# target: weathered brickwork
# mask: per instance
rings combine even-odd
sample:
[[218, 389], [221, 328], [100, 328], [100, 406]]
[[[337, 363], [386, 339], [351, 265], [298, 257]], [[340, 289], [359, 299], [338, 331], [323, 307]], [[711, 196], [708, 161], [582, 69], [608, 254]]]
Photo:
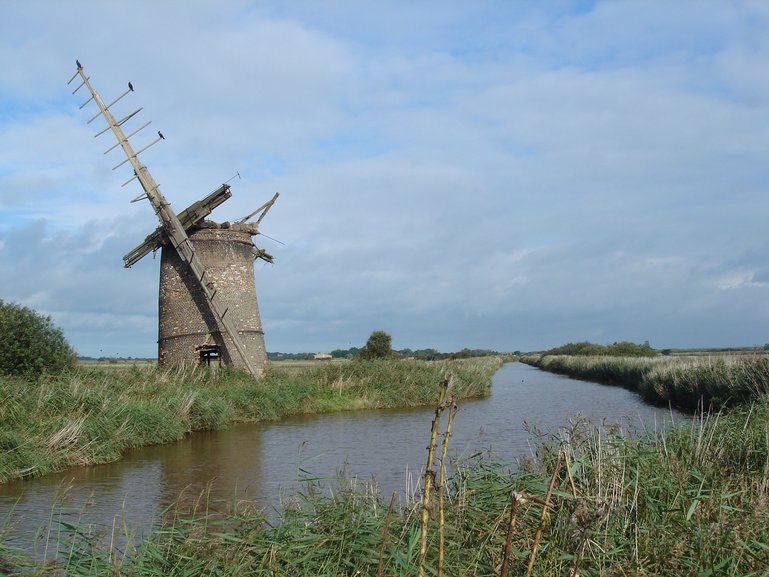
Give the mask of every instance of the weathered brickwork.
[[[267, 358], [257, 302], [253, 264], [257, 249], [251, 240], [257, 228], [253, 224], [225, 225], [205, 221], [201, 227], [189, 232], [189, 237], [206, 270], [206, 281], [211, 282], [227, 307], [227, 317], [236, 326], [251, 363], [259, 370], [266, 370]], [[186, 264], [182, 263], [176, 250], [169, 246], [163, 246], [161, 260], [159, 302], [159, 358], [161, 363], [199, 363], [201, 349], [219, 346], [222, 364], [246, 367], [234, 345], [209, 309], [203, 292]]]

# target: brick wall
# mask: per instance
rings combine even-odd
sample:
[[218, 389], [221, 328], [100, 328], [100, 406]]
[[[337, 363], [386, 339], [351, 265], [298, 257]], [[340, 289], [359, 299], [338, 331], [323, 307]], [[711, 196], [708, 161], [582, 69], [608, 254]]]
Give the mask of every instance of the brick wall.
[[[255, 253], [252, 237], [256, 232], [255, 225], [222, 225], [206, 220], [201, 228], [188, 232], [197, 254], [207, 271], [207, 277], [214, 285], [228, 310], [227, 317], [237, 329], [252, 364], [257, 369], [266, 369], [267, 359], [256, 295], [253, 264]], [[205, 296], [192, 274], [171, 246], [163, 246], [161, 258], [159, 305], [159, 359], [161, 363], [197, 363], [197, 348], [206, 345], [219, 345], [222, 364], [246, 367], [235, 347], [208, 307]]]

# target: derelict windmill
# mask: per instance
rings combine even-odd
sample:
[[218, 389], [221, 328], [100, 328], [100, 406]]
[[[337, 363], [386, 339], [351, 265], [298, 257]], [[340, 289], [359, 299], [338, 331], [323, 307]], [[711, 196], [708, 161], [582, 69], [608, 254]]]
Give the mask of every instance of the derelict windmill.
[[[102, 115], [108, 125], [95, 138], [111, 130], [118, 141], [105, 154], [120, 146], [127, 157], [112, 170], [130, 161], [134, 174], [123, 186], [137, 178], [144, 192], [131, 202], [148, 199], [160, 221], [160, 226], [141, 244], [124, 256], [125, 267], [131, 266], [150, 252], [161, 248], [158, 357], [160, 363], [218, 363], [246, 368], [255, 377], [261, 376], [267, 368], [267, 358], [256, 296], [253, 263], [257, 257], [272, 263], [272, 256], [254, 245], [252, 239], [258, 232], [258, 226], [277, 198], [277, 194], [250, 215], [233, 223], [215, 223], [204, 218], [231, 196], [230, 187], [225, 184], [177, 215], [172, 209], [146, 167], [140, 162], [138, 155], [164, 138], [163, 134], [136, 152], [128, 140], [151, 123], [147, 122], [126, 136], [121, 127], [140, 112], [140, 108], [116, 121], [109, 109], [134, 89], [129, 81], [127, 90], [107, 106], [92, 86], [80, 62], [76, 60], [77, 70], [67, 84], [71, 84], [79, 75], [81, 81], [73, 93], [85, 86], [92, 96], [79, 107], [84, 107], [93, 100], [100, 110], [88, 123]], [[248, 221], [258, 215], [256, 222]]]

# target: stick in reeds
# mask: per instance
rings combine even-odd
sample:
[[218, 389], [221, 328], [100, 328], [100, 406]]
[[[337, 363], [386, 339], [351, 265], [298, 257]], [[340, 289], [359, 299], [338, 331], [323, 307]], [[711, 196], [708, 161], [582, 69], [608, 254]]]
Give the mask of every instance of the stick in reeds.
[[530, 577], [536, 561], [536, 557], [544, 528], [549, 512], [548, 510], [551, 496], [560, 470], [562, 456], [562, 452], [559, 452], [551, 479], [549, 483], [538, 528], [536, 532], [527, 570], [525, 577]]
[[517, 493], [513, 490], [511, 493], [511, 504], [510, 515], [507, 530], [505, 543], [503, 551], [503, 558], [500, 573], [500, 577], [507, 577], [508, 575], [509, 562], [511, 554], [512, 537], [516, 523], [519, 500]]
[[437, 577], [442, 577], [445, 548], [444, 531], [445, 520], [444, 509], [444, 487], [446, 475], [446, 469], [445, 464], [453, 419], [456, 413], [456, 405], [453, 395], [449, 402], [449, 414], [442, 446], [438, 487], [439, 517], [439, 551], [437, 571]]
[[439, 399], [439, 403], [435, 411], [435, 416], [432, 422], [430, 443], [428, 447], [428, 456], [424, 478], [423, 499], [421, 519], [421, 529], [419, 559], [418, 572], [418, 577], [424, 577], [425, 573], [424, 565], [427, 551], [428, 526], [430, 513], [432, 488], [435, 481], [435, 474], [433, 468], [433, 464], [439, 428], [440, 416], [445, 407], [444, 405], [448, 387], [449, 379], [444, 379], [440, 386]]
[[382, 536], [382, 542], [381, 544], [377, 570], [377, 577], [382, 577], [384, 566], [384, 554], [388, 537], [392, 513], [396, 499], [396, 493], [393, 493], [390, 502], [386, 515]]
[[[582, 537], [579, 545], [575, 554], [572, 566], [569, 572], [569, 576], [577, 576], [580, 563], [582, 559], [589, 535], [586, 531]], [[568, 452], [565, 449], [562, 453], [566, 464], [566, 468], [574, 501], [576, 504], [578, 499], [578, 495], [576, 486], [571, 469], [571, 463]]]

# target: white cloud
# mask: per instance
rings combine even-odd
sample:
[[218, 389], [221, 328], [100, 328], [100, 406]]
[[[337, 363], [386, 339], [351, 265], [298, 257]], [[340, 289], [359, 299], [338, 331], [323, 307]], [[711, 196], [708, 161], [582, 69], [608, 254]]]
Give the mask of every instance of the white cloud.
[[119, 258], [156, 226], [148, 204], [127, 202], [140, 192], [126, 168], [110, 171], [122, 159], [117, 151], [103, 156], [112, 136], [91, 137], [101, 128], [84, 125], [93, 112], [76, 110], [84, 98], [65, 85], [78, 57], [107, 101], [131, 81], [137, 90], [117, 106], [122, 114], [143, 105], [141, 117], [154, 123], [136, 138], [138, 148], [160, 129], [167, 139], [142, 155], [173, 207], [179, 211], [239, 171], [244, 179], [232, 181], [234, 197], [212, 215], [220, 221], [242, 217], [280, 190], [280, 199], [262, 224], [265, 237], [256, 240], [276, 256], [275, 266], [257, 267], [257, 284], [269, 350], [321, 350], [362, 344], [373, 329], [392, 331], [396, 347], [535, 349], [583, 339], [650, 341], [659, 346], [735, 345], [766, 341], [766, 246], [769, 82], [765, 73], [769, 15], [761, 2], [598, 2], [580, 12], [561, 4], [527, 5], [516, 3], [418, 5], [330, 2], [321, 9], [313, 3], [191, 2], [184, 6], [145, 1], [128, 3], [8, 3], [0, 29], [0, 56], [6, 64], [0, 88], [0, 266], [15, 273], [0, 280], [0, 298], [30, 303], [53, 314], [85, 355], [119, 342], [122, 354], [153, 354], [158, 267], [150, 259], [125, 272]]

